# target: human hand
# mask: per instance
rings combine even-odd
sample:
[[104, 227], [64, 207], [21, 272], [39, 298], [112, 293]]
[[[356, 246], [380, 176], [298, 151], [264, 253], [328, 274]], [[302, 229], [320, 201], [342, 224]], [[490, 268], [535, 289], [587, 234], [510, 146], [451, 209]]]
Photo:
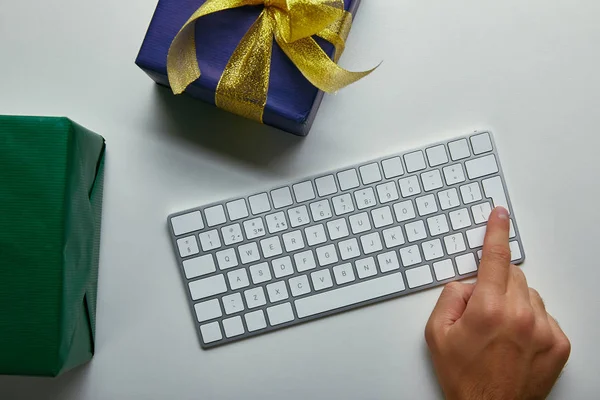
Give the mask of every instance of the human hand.
[[456, 400], [515, 400], [544, 399], [550, 392], [569, 357], [571, 347], [568, 339], [552, 316], [547, 313], [543, 302], [538, 292], [530, 288], [522, 271], [510, 263], [508, 211], [500, 207], [494, 209], [489, 218], [477, 283], [473, 284], [453, 282], [445, 286], [425, 328], [425, 336], [440, 384], [447, 399]]

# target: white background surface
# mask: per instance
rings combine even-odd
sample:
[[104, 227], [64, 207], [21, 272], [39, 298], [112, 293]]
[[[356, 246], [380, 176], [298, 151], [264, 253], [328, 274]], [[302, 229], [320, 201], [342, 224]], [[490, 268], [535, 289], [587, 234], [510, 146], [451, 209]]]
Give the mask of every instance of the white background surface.
[[156, 85], [133, 64], [155, 7], [154, 0], [121, 0], [0, 0], [0, 112], [5, 114], [66, 115], [104, 136], [108, 144], [97, 321], [96, 355], [93, 362], [58, 379], [0, 377], [0, 399], [430, 399], [441, 398], [424, 343], [422, 330], [440, 291], [436, 289], [208, 351], [200, 349], [164, 220], [171, 212], [276, 185], [283, 182], [480, 129], [493, 129], [528, 258], [523, 268], [532, 286], [536, 287], [572, 341], [573, 351], [568, 365], [553, 394], [553, 399], [593, 399], [598, 397], [600, 314], [598, 243], [600, 169], [598, 160], [600, 115], [600, 3], [596, 0], [453, 0], [365, 0], [356, 19], [342, 66], [357, 70], [385, 61], [371, 77], [325, 99], [311, 133], [305, 140], [246, 121], [187, 97], [176, 98]]

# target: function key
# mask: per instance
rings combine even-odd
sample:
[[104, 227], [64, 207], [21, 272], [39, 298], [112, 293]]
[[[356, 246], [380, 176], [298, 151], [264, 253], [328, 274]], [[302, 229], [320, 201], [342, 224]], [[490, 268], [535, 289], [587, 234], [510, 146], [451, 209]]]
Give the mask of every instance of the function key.
[[313, 189], [312, 182], [306, 181], [301, 183], [293, 185], [293, 188], [297, 203], [298, 202], [303, 202], [309, 200], [315, 199], [315, 194]]
[[315, 181], [318, 193], [321, 197], [336, 193], [338, 191], [336, 186], [335, 179], [333, 175], [328, 175], [323, 177], [317, 178]]
[[396, 157], [382, 161], [382, 165], [385, 177], [389, 179], [400, 176], [404, 174], [402, 163], [400, 157]]
[[288, 187], [284, 187], [271, 191], [271, 195], [274, 207], [277, 209], [285, 207], [293, 204], [293, 201], [291, 195], [290, 189]]
[[462, 139], [455, 141], [448, 144], [449, 149], [452, 160], [455, 161], [469, 157], [470, 155], [469, 147], [466, 139]]
[[447, 163], [449, 161], [448, 158], [445, 147], [444, 145], [440, 145], [427, 149], [426, 152], [430, 167], [433, 167]]
[[231, 221], [233, 221], [244, 218], [248, 216], [248, 210], [244, 199], [239, 199], [226, 204], [228, 213]]
[[270, 211], [271, 207], [269, 201], [267, 193], [262, 193], [257, 195], [251, 196], [249, 198], [250, 207], [253, 214], [255, 215]]
[[358, 187], [359, 185], [358, 177], [355, 169], [351, 169], [338, 173], [337, 175], [340, 185], [341, 190], [346, 190]]
[[477, 155], [492, 151], [492, 146], [491, 139], [488, 132], [480, 134], [471, 137], [470, 139], [474, 154]]
[[418, 151], [404, 155], [404, 159], [406, 164], [407, 171], [410, 173], [421, 170], [426, 168], [425, 160], [422, 151]]
[[201, 215], [200, 211], [195, 211], [190, 213], [170, 218], [173, 229], [174, 234], [177, 236], [203, 229], [204, 227], [203, 221]]
[[367, 185], [372, 183], [381, 181], [382, 179], [378, 164], [377, 163], [374, 163], [359, 167], [361, 177], [363, 184]]
[[217, 205], [205, 209], [204, 211], [206, 219], [208, 226], [213, 226], [221, 224], [226, 222], [226, 220], [223, 205]]

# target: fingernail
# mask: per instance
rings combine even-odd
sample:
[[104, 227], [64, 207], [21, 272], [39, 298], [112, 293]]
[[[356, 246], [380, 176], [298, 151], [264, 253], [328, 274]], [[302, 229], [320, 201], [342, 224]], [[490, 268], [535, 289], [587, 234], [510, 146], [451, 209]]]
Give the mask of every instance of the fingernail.
[[495, 209], [497, 209], [497, 212], [498, 218], [502, 219], [506, 219], [505, 220], [509, 218], [509, 212], [503, 207], [499, 206]]

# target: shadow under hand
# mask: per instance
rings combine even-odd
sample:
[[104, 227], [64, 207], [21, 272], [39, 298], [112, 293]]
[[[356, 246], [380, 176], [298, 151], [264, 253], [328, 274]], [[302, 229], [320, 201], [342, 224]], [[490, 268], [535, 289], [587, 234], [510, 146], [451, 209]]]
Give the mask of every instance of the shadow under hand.
[[153, 110], [149, 115], [153, 116], [153, 130], [161, 134], [165, 132], [176, 137], [184, 140], [191, 145], [200, 147], [230, 158], [260, 167], [266, 167], [275, 163], [295, 148], [299, 148], [303, 142], [303, 138], [235, 115], [208, 104], [185, 95], [174, 96], [169, 89], [155, 84]]

